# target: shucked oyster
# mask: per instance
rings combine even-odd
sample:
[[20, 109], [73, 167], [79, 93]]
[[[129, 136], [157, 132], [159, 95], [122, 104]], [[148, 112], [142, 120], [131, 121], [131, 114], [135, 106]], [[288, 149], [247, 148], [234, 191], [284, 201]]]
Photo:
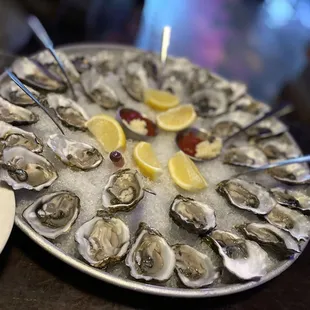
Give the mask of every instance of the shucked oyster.
[[178, 276], [185, 286], [193, 288], [198, 288], [207, 286], [213, 283], [219, 276], [219, 274], [216, 269], [212, 262], [208, 256], [187, 245], [183, 244], [178, 244], [171, 247], [174, 251], [176, 259], [176, 268]]
[[206, 204], [197, 201], [191, 198], [182, 196], [183, 195], [177, 195], [174, 199], [171, 205], [170, 210], [170, 215], [176, 223], [191, 232], [200, 233], [206, 233], [211, 230], [216, 226], [215, 213], [213, 209]]
[[47, 99], [49, 106], [55, 110], [57, 117], [61, 120], [63, 124], [70, 128], [78, 129], [82, 130], [86, 130], [85, 123], [88, 119], [88, 116], [82, 107], [73, 100], [62, 95], [56, 94], [48, 94]]
[[297, 190], [286, 189], [279, 187], [277, 187], [270, 190], [273, 194], [278, 203], [284, 206], [286, 206], [290, 208], [297, 209], [303, 212], [307, 212], [310, 211], [310, 197], [307, 195]]
[[130, 269], [131, 276], [137, 279], [142, 280], [151, 281], [149, 280], [166, 281], [171, 277], [174, 270], [176, 261], [174, 252], [161, 234], [155, 229], [150, 227], [145, 223], [140, 223], [134, 242], [126, 258], [125, 263]]
[[141, 63], [144, 68], [146, 71], [148, 77], [152, 79], [156, 82], [157, 81], [159, 77], [159, 73], [161, 64], [158, 55], [155, 54], [150, 52], [142, 52], [135, 58], [134, 59], [135, 62]]
[[78, 244], [78, 251], [89, 264], [96, 267], [103, 268], [109, 264], [118, 262], [126, 255], [130, 242], [130, 232], [126, 224], [118, 218], [112, 218], [105, 216], [97, 216], [85, 223], [75, 232], [75, 239]]
[[57, 92], [64, 92], [67, 88], [66, 84], [58, 77], [54, 76], [47, 70], [39, 66], [36, 62], [25, 57], [21, 57], [12, 64], [12, 69], [14, 73], [18, 76], [21, 81], [33, 88], [46, 91]]
[[24, 188], [30, 190], [34, 190], [39, 191], [46, 187], [50, 186], [57, 178], [58, 176], [56, 171], [52, 164], [46, 159], [44, 157], [34, 153], [21, 146], [15, 146], [13, 147], [4, 149], [2, 159], [5, 164], [11, 166], [15, 169], [20, 169], [24, 170], [27, 174], [26, 179], [20, 178], [19, 174], [16, 174], [15, 170], [11, 171], [11, 170], [0, 169], [0, 179], [4, 181], [9, 185], [15, 190]]
[[220, 230], [216, 230], [211, 233], [210, 237], [217, 249], [219, 254], [223, 258], [223, 263], [227, 270], [239, 278], [243, 280], [257, 280], [263, 276], [267, 273], [267, 266], [268, 256], [266, 252], [256, 243], [252, 241], [246, 240], [237, 236], [232, 233], [225, 231]]
[[111, 175], [107, 184], [104, 189], [102, 197], [103, 208], [109, 212], [125, 211], [129, 211], [133, 209], [144, 196], [144, 192], [141, 181], [139, 173], [135, 170], [127, 169], [122, 169], [117, 171]]
[[61, 160], [66, 164], [70, 166], [76, 167], [83, 170], [88, 170], [97, 167], [102, 161], [102, 156], [98, 150], [92, 146], [88, 144], [72, 140], [60, 134], [53, 134], [48, 138], [47, 144]]
[[80, 74], [88, 70], [92, 67], [91, 57], [86, 55], [78, 54], [73, 54], [75, 55], [70, 55], [69, 58], [72, 63], [75, 67], [75, 68]]
[[256, 214], [266, 214], [271, 211], [276, 204], [275, 200], [272, 196], [270, 192], [260, 185], [256, 183], [252, 182], [248, 182], [241, 179], [236, 178], [229, 180], [224, 180], [218, 184], [216, 190], [222, 195], [233, 205], [241, 209], [251, 211]]
[[117, 108], [120, 104], [119, 99], [116, 93], [107, 82], [104, 76], [98, 73], [94, 67], [92, 69], [84, 72], [81, 76], [81, 83], [83, 87], [85, 92], [91, 99], [94, 102], [106, 109], [112, 109]]
[[298, 240], [307, 240], [310, 235], [310, 222], [307, 217], [299, 212], [282, 206], [277, 204], [270, 213], [265, 216], [266, 220], [271, 224], [279, 228], [289, 232], [292, 236]]
[[266, 247], [273, 251], [280, 256], [288, 257], [292, 254], [300, 252], [299, 243], [293, 238], [292, 238], [290, 234], [272, 225], [267, 223], [247, 223], [239, 226], [238, 228], [246, 237], [257, 242], [261, 245]]
[[32, 124], [38, 121], [39, 119], [38, 115], [37, 115], [29, 110], [26, 109], [12, 104], [4, 99], [0, 97], [0, 120], [14, 125], [23, 125]]
[[229, 111], [233, 112], [234, 111], [243, 111], [254, 115], [259, 117], [270, 111], [270, 107], [263, 103], [255, 100], [249, 96], [243, 96], [230, 105], [229, 110]]
[[8, 124], [2, 121], [0, 121], [0, 144], [4, 144], [6, 148], [7, 147], [17, 146], [18, 145], [23, 146], [29, 150], [36, 153], [39, 153], [43, 151], [43, 145], [36, 135], [31, 132], [26, 131]]
[[120, 56], [116, 53], [111, 51], [103, 50], [98, 53], [94, 56], [93, 56], [91, 61], [92, 65], [96, 68], [99, 73], [103, 75], [107, 75], [109, 73], [114, 73], [116, 72], [120, 62]]
[[[3, 98], [16, 105], [23, 106], [31, 105], [35, 105], [35, 102], [18, 86], [12, 81], [9, 82], [0, 86], [0, 94]], [[30, 87], [27, 87], [32, 94], [38, 99], [40, 98], [40, 93]]]
[[256, 168], [264, 165], [268, 163], [268, 161], [264, 153], [259, 149], [253, 146], [236, 146], [229, 148], [226, 152], [225, 151], [223, 163], [239, 166], [249, 167]]
[[71, 227], [77, 218], [80, 210], [80, 198], [73, 193], [68, 191], [59, 191], [57, 192], [49, 193], [39, 198], [23, 211], [23, 216], [33, 229], [41, 235], [50, 239], [54, 239], [63, 234], [69, 231]]

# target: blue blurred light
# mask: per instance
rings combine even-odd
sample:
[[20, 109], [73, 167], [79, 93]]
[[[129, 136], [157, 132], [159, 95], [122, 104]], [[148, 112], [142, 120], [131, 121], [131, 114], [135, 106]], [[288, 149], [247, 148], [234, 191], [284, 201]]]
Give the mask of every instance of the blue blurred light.
[[269, 1], [265, 3], [264, 7], [268, 15], [266, 22], [267, 23], [269, 27], [274, 28], [285, 26], [292, 18], [295, 12], [294, 8], [292, 7], [292, 3], [289, 3], [292, 1], [282, 0], [269, 0]]

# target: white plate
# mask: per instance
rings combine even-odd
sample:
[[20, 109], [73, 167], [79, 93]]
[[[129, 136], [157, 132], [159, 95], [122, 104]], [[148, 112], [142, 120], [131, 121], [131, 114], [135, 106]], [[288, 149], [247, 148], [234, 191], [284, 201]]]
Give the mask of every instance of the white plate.
[[0, 195], [1, 199], [0, 204], [0, 253], [1, 253], [11, 233], [14, 221], [15, 211], [15, 199], [14, 192], [5, 185], [6, 184], [0, 183]]

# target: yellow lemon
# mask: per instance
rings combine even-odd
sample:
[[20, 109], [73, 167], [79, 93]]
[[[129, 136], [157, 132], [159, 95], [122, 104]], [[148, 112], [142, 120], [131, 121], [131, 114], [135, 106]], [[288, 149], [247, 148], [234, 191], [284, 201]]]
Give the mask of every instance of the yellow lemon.
[[179, 103], [179, 98], [176, 96], [168, 92], [149, 88], [151, 89], [147, 89], [144, 93], [144, 100], [145, 104], [156, 110], [158, 110], [165, 111], [178, 105]]
[[201, 174], [197, 167], [191, 159], [185, 154], [181, 150], [171, 157], [168, 163], [168, 168], [171, 176], [173, 180], [177, 185], [186, 190], [192, 192], [197, 191], [203, 189], [207, 187], [207, 183], [205, 179]]

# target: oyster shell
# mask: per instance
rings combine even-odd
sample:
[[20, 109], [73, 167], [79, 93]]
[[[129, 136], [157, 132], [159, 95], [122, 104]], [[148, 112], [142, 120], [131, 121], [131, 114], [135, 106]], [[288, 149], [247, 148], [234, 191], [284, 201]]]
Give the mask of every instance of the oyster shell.
[[91, 61], [93, 66], [96, 68], [99, 73], [103, 75], [107, 75], [109, 73], [115, 73], [117, 70], [121, 59], [119, 55], [113, 51], [114, 52], [103, 50], [105, 51], [101, 51], [94, 56], [93, 56]]
[[47, 70], [39, 66], [39, 64], [34, 61], [29, 59], [25, 57], [21, 57], [12, 64], [12, 69], [14, 73], [18, 76], [21, 81], [33, 88], [40, 90], [55, 92], [65, 92], [67, 88], [66, 84], [60, 79]]
[[273, 193], [274, 197], [278, 203], [282, 205], [293, 209], [297, 209], [303, 212], [307, 212], [310, 211], [310, 197], [307, 195], [297, 190], [286, 189], [279, 187], [275, 187], [277, 188], [272, 188], [271, 191]]
[[175, 222], [182, 227], [191, 232], [199, 233], [200, 234], [204, 234], [215, 228], [216, 224], [215, 213], [213, 209], [206, 204], [200, 202], [188, 197], [185, 197], [181, 195], [177, 195], [174, 199], [170, 207], [170, 215]]
[[0, 97], [0, 120], [14, 125], [23, 125], [32, 124], [38, 121], [39, 119], [38, 115], [29, 110], [26, 109], [12, 104], [4, 99]]
[[121, 219], [105, 216], [97, 216], [82, 225], [75, 233], [75, 239], [78, 245], [78, 251], [87, 262], [94, 267], [105, 268], [108, 264], [115, 263], [121, 260], [126, 254], [130, 244], [130, 232], [126, 224]]
[[112, 109], [117, 108], [120, 104], [119, 99], [116, 93], [110, 86], [107, 82], [104, 76], [98, 73], [94, 67], [90, 70], [84, 72], [81, 76], [80, 80], [85, 92], [91, 99], [94, 102], [106, 109]]
[[[26, 106], [30, 105], [35, 106], [36, 104], [23, 90], [12, 81], [10, 81], [0, 86], [0, 94], [3, 98], [12, 103], [16, 105], [22, 106]], [[39, 100], [40, 100], [40, 93], [32, 88], [31, 87], [27, 87], [32, 94]]]
[[216, 75], [215, 75], [208, 70], [203, 68], [198, 67], [194, 67], [192, 71], [192, 77], [191, 79], [188, 83], [188, 90], [191, 95], [196, 92], [201, 90], [205, 88], [212, 88], [214, 84], [215, 84], [223, 79], [222, 78]]
[[178, 244], [171, 247], [174, 251], [176, 259], [176, 267], [177, 273], [180, 279], [185, 286], [192, 288], [198, 288], [207, 286], [213, 283], [219, 276], [219, 274], [216, 269], [212, 262], [208, 256], [198, 251], [192, 247], [184, 244]]
[[267, 157], [265, 155], [261, 150], [253, 146], [236, 146], [229, 148], [226, 152], [225, 151], [223, 163], [239, 166], [249, 167], [256, 168], [264, 165], [268, 163]]
[[0, 121], [0, 142], [4, 144], [6, 148], [7, 147], [17, 146], [18, 145], [23, 146], [29, 150], [36, 153], [39, 153], [43, 151], [43, 145], [42, 143], [34, 133], [26, 131], [8, 124], [2, 121]]
[[161, 281], [166, 281], [172, 276], [175, 266], [176, 261], [174, 252], [161, 234], [155, 229], [150, 227], [145, 223], [140, 223], [136, 235], [135, 239], [127, 255], [125, 262], [130, 269], [131, 276], [139, 280], [143, 280], [148, 281], [152, 280]]
[[162, 83], [160, 87], [161, 90], [169, 92], [179, 97], [179, 98], [183, 98], [185, 96], [186, 92], [185, 93], [184, 83], [174, 75], [170, 75], [172, 76], [164, 77]]
[[54, 109], [58, 118], [59, 118], [66, 127], [82, 130], [86, 130], [85, 122], [90, 118], [88, 116], [82, 107], [73, 100], [69, 98], [59, 94], [47, 94], [47, 100], [49, 107]]
[[102, 197], [102, 201], [104, 209], [110, 212], [125, 211], [129, 211], [133, 209], [144, 196], [144, 192], [141, 181], [139, 173], [135, 170], [129, 169], [122, 169], [117, 171], [111, 175], [107, 184], [104, 189]]
[[305, 240], [309, 239], [310, 233], [310, 222], [306, 216], [295, 210], [290, 209], [277, 204], [270, 213], [265, 216], [266, 220], [271, 224], [283, 230], [287, 231], [295, 238], [299, 241], [301, 240]]
[[218, 90], [223, 92], [225, 95], [229, 103], [231, 103], [235, 101], [246, 94], [247, 90], [247, 85], [238, 81], [229, 81], [222, 78], [215, 83], [214, 83], [213, 87]]
[[63, 234], [67, 233], [70, 229], [79, 215], [80, 209], [80, 200], [78, 196], [71, 192], [67, 191], [59, 191], [57, 192], [49, 193], [39, 198], [24, 210], [23, 217], [37, 233], [49, 239], [54, 239]]
[[86, 55], [79, 54], [69, 55], [69, 60], [71, 61], [78, 73], [80, 73], [80, 74], [90, 69], [91, 69], [92, 66], [91, 57]]
[[242, 238], [230, 232], [219, 230], [214, 230], [210, 236], [217, 249], [219, 254], [223, 258], [223, 263], [227, 270], [242, 280], [258, 280], [267, 273], [267, 267], [268, 255], [257, 243]]
[[68, 138], [60, 134], [53, 134], [48, 138], [47, 144], [60, 159], [63, 162], [69, 166], [76, 167], [83, 170], [88, 170], [99, 166], [103, 159], [99, 151], [91, 145], [73, 140]]
[[300, 253], [299, 243], [288, 233], [270, 224], [264, 223], [247, 223], [239, 226], [238, 228], [246, 237], [273, 251], [280, 256], [287, 257], [295, 253]]
[[159, 74], [161, 65], [159, 57], [155, 53], [149, 52], [142, 52], [132, 61], [142, 64], [147, 74], [148, 78], [152, 79], [153, 81], [157, 81], [159, 77]]
[[22, 146], [16, 146], [4, 149], [2, 159], [5, 164], [9, 164], [18, 169], [23, 169], [27, 174], [27, 180], [20, 180], [17, 174], [13, 172], [2, 169], [0, 169], [0, 179], [4, 181], [9, 185], [15, 190], [24, 188], [30, 190], [34, 190], [39, 191], [46, 187], [50, 186], [53, 182], [57, 179], [58, 175], [55, 169], [51, 163], [46, 159], [42, 156], [34, 153], [28, 150]]
[[270, 107], [265, 104], [261, 102], [256, 100], [249, 96], [244, 96], [231, 104], [228, 110], [231, 112], [236, 111], [243, 111], [254, 115], [259, 117], [270, 111]]
[[218, 184], [216, 190], [223, 196], [233, 205], [241, 209], [251, 211], [256, 214], [266, 214], [274, 208], [276, 204], [275, 200], [269, 191], [259, 184], [252, 182], [248, 182], [241, 179], [236, 178], [229, 180], [224, 180]]
[[126, 66], [125, 71], [122, 77], [122, 83], [124, 88], [130, 96], [134, 99], [138, 101], [143, 101], [144, 95], [144, 90], [148, 88], [149, 85], [146, 71], [142, 65], [136, 62], [131, 62]]

